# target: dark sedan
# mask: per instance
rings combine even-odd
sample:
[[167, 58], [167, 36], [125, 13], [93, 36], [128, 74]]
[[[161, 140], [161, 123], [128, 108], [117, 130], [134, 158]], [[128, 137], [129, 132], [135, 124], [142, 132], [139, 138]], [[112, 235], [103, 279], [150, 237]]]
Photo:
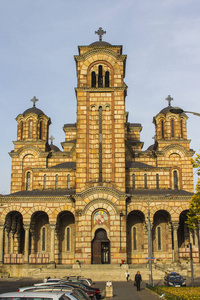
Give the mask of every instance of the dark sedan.
[[170, 273], [170, 274], [166, 276], [164, 283], [166, 286], [170, 286], [179, 287], [186, 286], [186, 282], [184, 281], [187, 279], [185, 279], [179, 274], [175, 272], [174, 272]]

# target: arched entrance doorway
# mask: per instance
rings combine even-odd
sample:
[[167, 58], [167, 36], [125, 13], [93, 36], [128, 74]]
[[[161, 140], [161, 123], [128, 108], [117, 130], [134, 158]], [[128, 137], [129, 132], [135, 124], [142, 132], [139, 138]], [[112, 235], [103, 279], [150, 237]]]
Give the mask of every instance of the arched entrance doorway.
[[92, 264], [109, 264], [110, 262], [110, 242], [108, 238], [107, 239], [107, 234], [105, 230], [101, 228], [97, 230], [96, 229], [94, 240], [93, 238], [92, 245]]

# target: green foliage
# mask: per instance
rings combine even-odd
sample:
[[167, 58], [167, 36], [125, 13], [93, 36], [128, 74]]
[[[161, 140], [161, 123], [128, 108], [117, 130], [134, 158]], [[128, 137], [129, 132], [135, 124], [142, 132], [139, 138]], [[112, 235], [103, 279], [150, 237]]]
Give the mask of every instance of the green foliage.
[[[198, 179], [196, 187], [196, 192], [191, 199], [190, 205], [189, 207], [189, 211], [187, 215], [188, 218], [186, 222], [187, 223], [189, 228], [194, 229], [196, 229], [198, 224], [199, 221], [200, 223], [200, 179]], [[197, 168], [197, 174], [200, 175], [200, 156], [198, 153], [195, 158], [191, 160], [192, 164], [194, 168]]]
[[173, 287], [167, 287], [155, 286], [153, 287], [149, 285], [147, 285], [146, 288], [152, 291], [159, 295], [161, 295], [165, 294], [165, 296], [160, 299], [173, 300], [199, 300], [200, 298], [200, 287], [183, 287], [179, 288]]

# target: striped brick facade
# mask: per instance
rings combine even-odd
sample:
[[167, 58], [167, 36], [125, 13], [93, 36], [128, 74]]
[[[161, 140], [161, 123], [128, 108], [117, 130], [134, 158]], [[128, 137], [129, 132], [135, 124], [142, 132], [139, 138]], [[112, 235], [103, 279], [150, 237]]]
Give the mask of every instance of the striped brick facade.
[[187, 117], [184, 113], [177, 115], [170, 112], [171, 105], [160, 111], [153, 119], [155, 127], [155, 143], [146, 150], [142, 150], [143, 144], [140, 139], [141, 124], [129, 122], [125, 106], [127, 87], [124, 81], [127, 56], [122, 54], [122, 46], [116, 46], [100, 41], [87, 46], [79, 46], [79, 55], [75, 56], [77, 75], [76, 95], [77, 99], [77, 118], [74, 124], [65, 124], [63, 128], [65, 137], [61, 150], [49, 141], [49, 127], [52, 120], [34, 105], [16, 118], [18, 128], [17, 139], [14, 143], [14, 150], [9, 153], [12, 159], [11, 184], [11, 195], [1, 196], [0, 219], [0, 262], [4, 264], [74, 264], [77, 260], [84, 264], [120, 264], [123, 259], [129, 264], [144, 264], [149, 254], [147, 225], [150, 212], [152, 254], [157, 261], [170, 262], [184, 262], [189, 259], [188, 244], [193, 243], [194, 262], [199, 262], [199, 231], [189, 231], [185, 223], [190, 199], [193, 193], [193, 170], [190, 160], [194, 153], [190, 148], [190, 142], [187, 138]]

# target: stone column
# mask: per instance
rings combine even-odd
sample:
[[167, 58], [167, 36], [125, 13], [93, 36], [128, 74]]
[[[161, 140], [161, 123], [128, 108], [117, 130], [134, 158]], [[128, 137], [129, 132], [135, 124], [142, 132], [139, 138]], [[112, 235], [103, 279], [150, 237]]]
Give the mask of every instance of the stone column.
[[30, 250], [31, 254], [35, 254], [35, 250], [36, 238], [35, 229], [31, 229], [30, 227], [31, 239], [31, 249]]
[[0, 225], [0, 263], [3, 263], [3, 235], [4, 225]]
[[169, 255], [171, 254], [172, 256], [172, 224], [168, 223], [168, 232], [169, 236], [168, 245], [167, 244], [168, 248], [168, 254], [169, 252], [168, 256]]
[[11, 246], [10, 253], [13, 254], [14, 254], [14, 237], [15, 231], [13, 228], [11, 231]]
[[29, 259], [29, 235], [30, 225], [24, 225], [25, 235], [24, 251], [24, 263], [27, 263], [28, 265]]
[[9, 228], [5, 228], [5, 254], [9, 254]]
[[198, 229], [194, 229], [194, 236], [195, 244], [194, 244], [197, 249], [198, 247]]
[[173, 228], [173, 236], [174, 252], [174, 262], [178, 262], [179, 260], [178, 245], [178, 229], [179, 225], [178, 223], [174, 223], [172, 224]]
[[50, 263], [53, 264], [55, 263], [55, 231], [56, 225], [54, 224], [50, 224], [51, 234], [51, 246], [50, 259]]
[[194, 241], [193, 237], [194, 231], [193, 231], [189, 229], [189, 241], [193, 246], [193, 241]]

